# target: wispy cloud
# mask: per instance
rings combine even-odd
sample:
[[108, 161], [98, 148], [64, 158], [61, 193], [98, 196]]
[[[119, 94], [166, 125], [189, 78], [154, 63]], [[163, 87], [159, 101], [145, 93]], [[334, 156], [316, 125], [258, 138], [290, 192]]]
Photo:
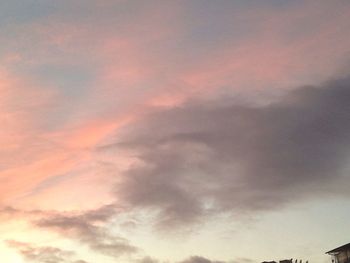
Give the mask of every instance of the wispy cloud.
[[28, 243], [20, 242], [13, 240], [7, 240], [6, 242], [8, 246], [17, 250], [20, 254], [27, 262], [44, 263], [89, 263], [84, 260], [74, 260], [75, 253], [73, 251], [63, 250], [59, 248], [55, 247], [47, 246], [38, 246]]
[[70, 215], [58, 214], [44, 217], [33, 223], [38, 227], [45, 228], [60, 233], [64, 236], [74, 239], [88, 246], [92, 251], [97, 252], [114, 257], [120, 257], [121, 255], [137, 253], [138, 249], [130, 244], [128, 240], [111, 232], [106, 226], [107, 221], [118, 211], [112, 206], [106, 206], [93, 211], [89, 211], [76, 215]]

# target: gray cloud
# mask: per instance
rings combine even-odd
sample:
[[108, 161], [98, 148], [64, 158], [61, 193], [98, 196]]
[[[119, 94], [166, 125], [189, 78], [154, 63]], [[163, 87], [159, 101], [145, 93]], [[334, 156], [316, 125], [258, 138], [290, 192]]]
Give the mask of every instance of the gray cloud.
[[318, 87], [302, 87], [289, 92], [280, 101], [261, 106], [243, 105], [225, 100], [207, 103], [203, 102], [192, 102], [177, 108], [155, 112], [142, 121], [127, 128], [124, 134], [114, 146], [131, 151], [139, 160], [125, 174], [123, 183], [118, 185], [116, 191], [117, 197], [132, 206], [158, 211], [159, 226], [164, 227], [185, 225], [199, 221], [207, 213], [217, 213], [252, 214], [278, 208], [291, 202], [328, 195], [345, 194], [347, 190], [342, 185], [349, 180], [345, 172], [349, 157], [350, 135], [350, 78], [346, 78], [326, 83]]
[[7, 240], [6, 242], [8, 246], [13, 248], [17, 250], [20, 254], [26, 261], [38, 263], [88, 263], [87, 261], [81, 260], [75, 260], [71, 258], [76, 254], [73, 251], [63, 250], [59, 248], [48, 246], [36, 246], [32, 244], [28, 243], [20, 242], [12, 240]]
[[[177, 261], [177, 263], [236, 263], [249, 262], [249, 263], [254, 262], [248, 259], [239, 259], [236, 261], [228, 261], [230, 262], [222, 261], [213, 261], [207, 258], [200, 256], [192, 256], [180, 262]], [[162, 262], [163, 263], [168, 263], [172, 262], [175, 263], [175, 261], [160, 261], [156, 259], [148, 257], [146, 257], [136, 262], [143, 263], [158, 263]]]
[[149, 257], [145, 257], [141, 259], [136, 261], [138, 263], [158, 263], [160, 262], [156, 259]]
[[67, 237], [78, 240], [80, 242], [87, 245], [92, 251], [101, 253], [109, 256], [116, 257], [126, 254], [131, 254], [137, 252], [137, 248], [129, 244], [128, 240], [120, 236], [111, 233], [107, 226], [108, 220], [117, 213], [116, 207], [112, 205], [107, 205], [95, 210], [88, 211], [73, 215], [71, 214], [66, 215], [64, 214], [55, 214], [44, 217], [34, 222], [35, 225], [42, 228], [46, 228], [60, 233]]
[[199, 256], [194, 256], [190, 257], [190, 258], [183, 261], [180, 263], [224, 263], [226, 262], [220, 261], [212, 261], [206, 258]]

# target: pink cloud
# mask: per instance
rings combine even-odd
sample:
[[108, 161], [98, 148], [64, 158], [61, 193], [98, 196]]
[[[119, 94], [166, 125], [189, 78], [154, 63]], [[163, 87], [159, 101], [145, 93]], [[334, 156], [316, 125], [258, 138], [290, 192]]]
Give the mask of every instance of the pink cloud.
[[[54, 18], [42, 25], [36, 24], [25, 26], [34, 30], [34, 39], [39, 45], [30, 52], [7, 56], [8, 63], [21, 62], [30, 67], [52, 63], [91, 63], [95, 70], [96, 77], [89, 83], [93, 89], [82, 90], [81, 100], [63, 121], [51, 130], [43, 128], [52, 116], [46, 106], [64, 102], [56, 88], [39, 88], [19, 75], [15, 77], [4, 70], [0, 72], [1, 83], [0, 90], [3, 95], [0, 99], [1, 122], [6, 123], [6, 130], [0, 131], [0, 142], [6, 146], [1, 150], [6, 166], [1, 178], [11, 178], [6, 187], [13, 189], [8, 193], [4, 187], [3, 198], [8, 200], [29, 191], [46, 179], [64, 173], [72, 172], [83, 163], [87, 163], [95, 158], [94, 148], [110, 137], [117, 136], [118, 129], [143, 117], [150, 107], [175, 107], [192, 98], [217, 96], [223, 90], [229, 90], [230, 94], [250, 92], [255, 90], [272, 89], [276, 86], [283, 88], [320, 80], [331, 75], [348, 50], [350, 38], [343, 34], [349, 26], [349, 8], [330, 7], [325, 1], [320, 9], [311, 4], [296, 8], [276, 11], [251, 9], [239, 15], [252, 23], [253, 30], [237, 41], [234, 31], [227, 33], [232, 35], [203, 53], [197, 52], [193, 46], [190, 58], [187, 51], [171, 49], [178, 43], [186, 43], [189, 26], [178, 18], [187, 13], [180, 4], [161, 4], [155, 8], [151, 5], [144, 10], [138, 10], [139, 14], [132, 23], [126, 19], [117, 26], [108, 24], [108, 19], [99, 25], [94, 25], [89, 19], [77, 22], [69, 21], [64, 23]], [[331, 13], [329, 20], [321, 21], [325, 10]], [[310, 24], [310, 21], [320, 21], [320, 26]], [[301, 26], [310, 26], [309, 32]], [[13, 161], [11, 156], [18, 156]]]

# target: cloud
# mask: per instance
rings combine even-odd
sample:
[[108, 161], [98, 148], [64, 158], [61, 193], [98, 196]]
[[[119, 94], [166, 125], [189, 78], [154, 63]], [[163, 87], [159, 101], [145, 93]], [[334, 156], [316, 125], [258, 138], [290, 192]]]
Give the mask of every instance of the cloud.
[[[249, 97], [251, 92], [267, 88], [273, 93], [295, 84], [316, 82], [327, 77], [346, 60], [349, 49], [349, 5], [341, 1], [287, 4], [228, 1], [219, 5], [209, 2], [191, 1], [138, 4], [127, 1], [78, 1], [74, 3], [54, 4], [44, 2], [32, 7], [27, 15], [16, 17], [18, 3], [11, 5], [13, 23], [6, 23], [1, 35], [1, 61], [6, 70], [0, 68], [0, 119], [4, 127], [0, 132], [1, 204], [33, 209], [88, 209], [110, 201], [110, 196], [104, 195], [112, 180], [122, 180], [116, 187], [116, 202], [147, 210], [157, 215], [157, 226], [168, 229], [198, 223], [208, 215], [231, 213], [237, 217], [278, 208], [292, 202], [334, 193], [344, 194], [348, 180], [344, 173], [348, 144], [348, 109], [342, 98], [349, 100], [347, 91], [334, 85], [347, 85], [345, 80], [314, 88], [302, 88], [287, 95], [282, 101], [261, 107], [220, 100], [213, 102], [190, 101], [194, 98], [218, 97], [222, 94], [242, 94]], [[134, 247], [118, 235], [114, 238], [104, 225], [116, 211], [111, 206], [102, 211], [77, 214], [47, 214], [35, 225], [65, 234], [104, 254], [132, 253]], [[131, 151], [134, 156], [126, 161], [123, 155], [104, 156], [92, 151], [125, 126], [129, 134], [118, 138], [117, 147]], [[101, 159], [118, 163], [118, 172], [100, 174], [93, 167], [98, 166]], [[138, 159], [123, 176], [118, 173], [131, 159]], [[159, 108], [144, 119], [150, 104]], [[0, 215], [6, 219], [16, 212], [8, 210]], [[97, 188], [96, 180], [105, 186]], [[27, 214], [20, 212], [24, 219]]]
[[64, 145], [56, 143], [50, 136], [52, 129], [50, 116], [55, 118], [54, 113], [57, 108], [57, 103], [58, 95], [55, 89], [47, 87], [35, 78], [31, 78], [25, 75], [15, 74], [15, 72], [0, 67], [0, 91], [1, 95], [0, 104], [0, 119], [4, 126], [0, 133], [0, 143], [4, 145], [0, 151], [0, 157], [2, 161], [0, 165], [0, 177], [2, 180], [0, 200], [1, 205], [13, 205], [14, 199], [19, 199], [38, 184], [43, 181], [49, 178], [66, 172], [76, 165], [77, 159]]
[[349, 112], [350, 90], [350, 77], [328, 82], [318, 87], [302, 87], [289, 92], [279, 101], [263, 106], [247, 105], [226, 99], [213, 102], [193, 101], [179, 107], [153, 113], [143, 120], [125, 129], [123, 135], [114, 146], [128, 150], [138, 161], [124, 174], [124, 181], [116, 186], [116, 194], [119, 199], [133, 207], [158, 211], [158, 226], [163, 227], [181, 226], [199, 222], [206, 214], [229, 213], [239, 216], [247, 214], [253, 215], [263, 211], [277, 209], [289, 203], [322, 196], [340, 194], [348, 195], [344, 185], [349, 180], [346, 174], [346, 165], [349, 158], [350, 132]]
[[143, 259], [137, 261], [137, 263], [158, 263], [160, 262], [156, 259], [149, 257], [146, 257], [142, 258]]
[[[192, 256], [178, 263], [226, 263], [227, 262], [222, 261], [213, 261], [207, 258], [200, 256]], [[148, 257], [146, 257], [136, 262], [143, 263], [158, 263], [162, 262], [163, 263], [176, 262], [174, 261], [160, 261], [156, 259]], [[242, 261], [233, 261], [236, 262], [241, 262], [239, 263], [246, 262], [253, 262], [251, 261], [246, 259], [242, 259]], [[227, 263], [230, 263], [228, 261]]]
[[55, 214], [44, 217], [34, 222], [33, 222], [35, 226], [52, 230], [57, 232], [65, 236], [76, 240], [86, 245], [94, 252], [114, 257], [118, 257], [122, 255], [136, 253], [138, 249], [130, 244], [127, 239], [112, 233], [108, 227], [107, 223], [110, 218], [117, 213], [117, 209], [112, 205], [107, 205], [95, 210], [79, 213], [81, 214]]
[[26, 218], [27, 219], [37, 219], [50, 213], [51, 212], [47, 212], [39, 210], [23, 210], [8, 206], [2, 206], [4, 207], [0, 207], [0, 222], [4, 222], [14, 220]]
[[212, 261], [206, 258], [199, 256], [194, 256], [190, 257], [190, 258], [183, 261], [180, 262], [182, 263], [226, 263], [222, 261]]
[[[24, 72], [36, 79], [38, 83], [28, 85], [27, 79], [17, 82], [0, 72], [2, 83], [9, 82], [9, 88], [3, 92], [0, 105], [4, 99], [14, 104], [2, 110], [3, 122], [6, 129], [0, 132], [0, 140], [4, 146], [0, 153], [6, 168], [12, 168], [4, 173], [4, 178], [10, 178], [3, 187], [1, 199], [11, 201], [34, 188], [44, 180], [67, 173], [73, 174], [82, 162], [91, 163], [84, 150], [89, 151], [125, 122], [123, 116], [132, 114], [139, 105], [175, 106], [182, 103], [189, 98], [199, 96], [216, 96], [215, 92], [244, 93], [250, 87], [258, 88], [278, 85], [289, 86], [297, 80], [318, 80], [318, 76], [326, 76], [346, 57], [350, 39], [347, 35], [349, 6], [343, 2], [331, 3], [299, 3], [295, 5], [283, 5], [265, 4], [258, 7], [250, 4], [233, 2], [220, 5], [194, 3], [161, 3], [155, 1], [147, 5], [138, 5], [125, 1], [114, 3], [79, 2], [74, 4], [70, 3], [53, 6], [49, 3], [33, 7], [33, 18], [24, 23], [10, 23], [1, 38], [4, 44], [1, 50], [9, 61], [16, 61], [20, 70], [14, 66], [8, 67], [19, 79]], [[41, 8], [51, 10], [46, 15], [36, 17], [34, 13]], [[24, 109], [12, 113], [13, 106]], [[54, 100], [55, 107], [45, 107]], [[38, 90], [29, 86], [44, 86]], [[14, 94], [7, 98], [7, 92]]]
[[13, 248], [17, 250], [20, 254], [27, 262], [44, 263], [88, 263], [87, 261], [81, 260], [73, 260], [72, 258], [75, 254], [74, 252], [60, 249], [60, 248], [48, 246], [36, 246], [32, 244], [28, 243], [20, 242], [13, 240], [7, 240], [6, 242], [8, 246]]
[[[223, 261], [211, 260], [205, 257], [199, 256], [192, 256], [182, 261], [176, 261], [178, 263], [253, 263], [254, 261], [250, 259], [244, 258], [239, 258], [233, 261]], [[175, 263], [175, 261], [159, 261], [159, 260], [150, 257], [146, 257], [139, 260], [135, 262], [142, 263], [171, 263], [169, 262]]]
[[[239, 258], [235, 260], [231, 261], [223, 261], [211, 260], [205, 257], [199, 256], [192, 256], [180, 262], [177, 263], [251, 263], [256, 262], [252, 260], [247, 258]], [[160, 261], [156, 259], [148, 257], [146, 257], [136, 262], [141, 263], [158, 263], [162, 262], [163, 263], [176, 262], [174, 261]]]

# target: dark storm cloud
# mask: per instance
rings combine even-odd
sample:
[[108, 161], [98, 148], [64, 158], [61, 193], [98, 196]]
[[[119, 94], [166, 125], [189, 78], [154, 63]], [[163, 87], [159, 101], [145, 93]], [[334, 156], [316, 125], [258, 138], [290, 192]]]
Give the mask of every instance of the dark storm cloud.
[[81, 260], [73, 260], [72, 257], [76, 254], [71, 251], [63, 250], [59, 248], [48, 246], [36, 246], [32, 244], [10, 240], [6, 241], [8, 246], [13, 248], [17, 250], [22, 257], [28, 262], [43, 263], [88, 263], [87, 261]]
[[260, 211], [276, 209], [288, 203], [324, 195], [345, 194], [347, 190], [341, 186], [350, 181], [345, 172], [346, 164], [349, 159], [350, 133], [350, 78], [346, 78], [329, 82], [319, 87], [302, 87], [287, 93], [282, 100], [263, 106], [242, 105], [234, 102], [220, 101], [207, 103], [193, 102], [180, 107], [154, 113], [142, 121], [128, 128], [116, 145], [132, 152], [139, 160], [125, 174], [123, 183], [118, 185], [116, 191], [118, 198], [133, 207], [150, 209], [158, 212], [159, 226], [163, 227], [176, 226], [197, 222], [207, 213], [215, 213], [254, 214]]
[[137, 252], [137, 248], [129, 244], [128, 240], [112, 233], [107, 226], [108, 220], [118, 212], [114, 205], [107, 205], [95, 210], [87, 211], [76, 215], [54, 214], [43, 218], [33, 223], [38, 227], [49, 229], [60, 233], [67, 237], [78, 240], [80, 242], [87, 245], [92, 251], [97, 252], [114, 257], [118, 257], [125, 254], [129, 254]]

